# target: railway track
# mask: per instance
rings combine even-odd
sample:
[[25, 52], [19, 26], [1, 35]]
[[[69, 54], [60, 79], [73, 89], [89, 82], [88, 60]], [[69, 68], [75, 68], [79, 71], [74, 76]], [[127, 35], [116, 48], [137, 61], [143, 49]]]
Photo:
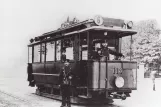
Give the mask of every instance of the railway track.
[[14, 95], [3, 91], [1, 90], [0, 89], [0, 93], [2, 93], [14, 98], [20, 100], [21, 101], [28, 102], [29, 104], [30, 101], [24, 99]]
[[[114, 101], [110, 98], [104, 99], [98, 101], [98, 99], [88, 99], [82, 96], [83, 97], [80, 96], [78, 97], [70, 97], [71, 104], [78, 105], [103, 105], [112, 104], [113, 102]], [[63, 100], [61, 99], [63, 98], [59, 95], [57, 95], [46, 93], [41, 92], [37, 93], [36, 91], [35, 95], [41, 96], [52, 99], [59, 101]]]
[[[4, 100], [10, 103], [12, 103], [13, 102], [13, 104], [16, 102], [17, 104], [16, 105], [19, 105], [20, 104], [21, 105], [21, 104], [27, 106], [27, 107], [41, 107], [41, 105], [39, 105], [38, 103], [26, 99], [19, 96], [17, 96], [13, 94], [0, 90], [0, 94], [4, 95], [5, 96], [5, 98], [3, 97], [1, 100]], [[12, 99], [12, 101], [7, 101], [8, 100]], [[4, 98], [4, 99], [3, 98]], [[21, 106], [20, 106], [21, 107]]]

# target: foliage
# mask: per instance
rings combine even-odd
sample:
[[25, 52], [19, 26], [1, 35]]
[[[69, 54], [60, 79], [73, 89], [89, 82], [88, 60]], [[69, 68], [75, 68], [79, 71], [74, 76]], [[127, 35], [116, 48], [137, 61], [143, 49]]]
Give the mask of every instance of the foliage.
[[161, 53], [161, 40], [159, 40], [160, 30], [159, 28], [156, 20], [145, 20], [147, 21], [142, 21], [135, 23], [133, 28], [137, 31], [137, 34], [132, 37], [132, 52], [130, 52], [130, 37], [124, 37], [122, 43], [123, 43], [122, 47], [122, 51], [127, 59], [129, 59], [129, 56], [132, 55], [132, 59], [137, 61], [140, 62], [150, 62], [157, 58], [158, 53]]

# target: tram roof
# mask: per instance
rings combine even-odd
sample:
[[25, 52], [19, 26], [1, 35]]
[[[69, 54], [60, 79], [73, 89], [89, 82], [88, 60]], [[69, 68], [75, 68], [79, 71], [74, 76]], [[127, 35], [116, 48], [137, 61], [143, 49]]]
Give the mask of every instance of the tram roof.
[[[80, 22], [69, 25], [67, 27], [61, 28], [58, 29], [50, 32], [45, 33], [39, 36], [35, 37], [35, 42], [30, 44], [30, 45], [39, 43], [40, 42], [43, 40], [44, 41], [46, 41], [48, 37], [57, 38], [65, 36], [79, 33], [87, 31], [95, 30], [96, 31], [105, 31], [109, 32], [109, 31], [118, 33], [118, 38], [130, 35], [136, 34], [137, 32], [137, 31], [130, 29], [121, 28], [124, 23], [125, 25], [124, 20], [109, 18], [104, 18], [104, 23], [101, 25], [96, 24], [96, 21], [94, 19], [90, 19]], [[36, 41], [36, 39], [37, 38], [40, 40]], [[111, 23], [112, 27], [110, 25]], [[117, 27], [114, 26], [116, 25]], [[43, 39], [46, 38], [45, 40]]]
[[64, 28], [60, 28], [60, 29], [49, 32], [42, 34], [44, 35], [38, 36], [40, 37], [44, 36], [48, 36], [48, 35], [56, 33], [61, 32], [65, 30], [69, 29], [83, 25], [87, 23], [90, 23], [95, 21], [93, 19], [90, 19], [77, 23], [67, 26], [69, 27]]
[[[91, 30], [101, 30], [110, 31], [123, 33], [128, 35], [124, 35], [124, 36], [136, 34], [137, 32], [137, 31], [130, 29], [125, 29], [117, 27], [116, 28], [114, 27], [97, 26], [91, 26], [93, 27], [86, 28], [79, 30], [67, 33], [63, 34], [66, 35], [67, 35], [79, 33]], [[75, 26], [71, 26], [67, 28], [62, 29], [53, 31], [46, 33], [45, 33], [42, 35], [37, 37], [46, 37], [51, 34], [57, 33], [67, 29], [69, 29], [76, 26], [80, 26], [79, 25], [87, 23], [92, 22], [91, 20], [87, 20], [81, 23], [76, 24]]]
[[[69, 35], [70, 34], [73, 32], [73, 33], [76, 32], [74, 33], [78, 32], [77, 33], [85, 31], [92, 30], [92, 29], [95, 30], [105, 30], [109, 31], [124, 32], [134, 34], [138, 33], [137, 32], [131, 29], [127, 29], [119, 27], [117, 28], [108, 26], [107, 28], [106, 24], [109, 24], [108, 20], [113, 21], [116, 21], [117, 25], [121, 23], [121, 24], [125, 22], [124, 21], [119, 19], [114, 19], [106, 18], [108, 19], [104, 19], [105, 25], [106, 26], [100, 26], [96, 25], [88, 27], [86, 27], [82, 29], [80, 29], [76, 31], [77, 30], [73, 31], [70, 31]], [[37, 37], [47, 37], [51, 35], [52, 34], [63, 33], [61, 32], [66, 33], [68, 33], [64, 31], [69, 30], [76, 27], [85, 26], [85, 24], [89, 24], [91, 25], [95, 24], [95, 20], [93, 19], [90, 19], [77, 23], [67, 26], [69, 27], [64, 28], [60, 28], [56, 30], [49, 32], [43, 34], [43, 35]], [[114, 22], [112, 22], [113, 25]]]
[[[79, 33], [86, 31], [93, 30], [98, 30], [109, 31], [113, 31], [122, 33], [126, 34], [128, 34], [124, 36], [136, 34], [137, 32], [137, 31], [130, 29], [114, 28], [101, 26], [91, 26], [93, 27], [86, 28], [78, 31], [74, 31], [69, 33], [63, 34], [65, 35], [69, 35]], [[123, 36], [122, 35], [122, 37], [123, 37]]]
[[[63, 34], [63, 36], [66, 36], [79, 33], [92, 30], [99, 31], [108, 31], [120, 33], [120, 35], [118, 35], [118, 38], [130, 35], [136, 34], [137, 32], [137, 31], [130, 29], [115, 28], [106, 27], [102, 26], [94, 26], [80, 30], [75, 31]], [[58, 36], [55, 36], [55, 38], [58, 38]], [[39, 40], [38, 42], [40, 42]], [[35, 44], [34, 42], [33, 44]]]

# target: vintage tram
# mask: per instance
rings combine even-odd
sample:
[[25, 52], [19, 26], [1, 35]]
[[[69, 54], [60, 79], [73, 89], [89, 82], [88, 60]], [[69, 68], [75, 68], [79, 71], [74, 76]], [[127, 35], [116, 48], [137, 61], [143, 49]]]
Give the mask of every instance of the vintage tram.
[[[66, 55], [66, 59], [69, 59], [72, 72], [76, 77], [74, 81], [72, 81], [71, 102], [74, 103], [86, 104], [87, 103], [110, 103], [114, 101], [111, 99], [121, 99], [125, 100], [127, 96], [129, 98], [132, 91], [137, 89], [137, 63], [131, 60], [127, 61], [121, 59], [122, 55], [121, 52], [121, 42], [123, 37], [127, 36], [131, 36], [137, 33], [135, 30], [132, 30], [133, 21], [125, 22], [124, 20], [120, 19], [107, 18], [99, 16], [97, 16], [92, 19], [90, 19], [80, 22], [76, 18], [72, 21], [68, 21], [62, 24], [60, 28], [54, 31], [52, 31], [36, 37], [30, 40], [30, 44], [28, 46], [28, 77], [29, 85], [32, 86], [37, 85], [36, 94], [43, 96], [61, 100], [61, 95], [59, 83], [59, 75], [60, 71], [64, 65], [62, 61], [62, 54]], [[107, 52], [103, 53], [103, 46], [107, 46], [106, 47]]]

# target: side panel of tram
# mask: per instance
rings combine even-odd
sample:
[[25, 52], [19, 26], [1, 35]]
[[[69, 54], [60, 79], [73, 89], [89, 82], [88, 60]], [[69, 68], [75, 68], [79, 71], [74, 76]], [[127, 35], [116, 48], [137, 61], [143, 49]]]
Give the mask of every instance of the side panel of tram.
[[[110, 92], [115, 92], [113, 91], [120, 92], [124, 92], [126, 90], [127, 92], [131, 92], [131, 90], [135, 90], [137, 88], [136, 85], [137, 85], [136, 82], [137, 76], [136, 78], [137, 73], [136, 69], [137, 65], [136, 62], [130, 62], [126, 61], [128, 62], [116, 61], [110, 61], [108, 62], [94, 62], [92, 63], [90, 68], [91, 70], [91, 72], [89, 72], [89, 88], [97, 90], [98, 89], [106, 89]], [[118, 89], [115, 85], [114, 79], [118, 76], [123, 77], [125, 81], [124, 86]]]
[[[72, 71], [79, 76], [81, 80], [76, 82], [77, 86], [78, 84], [81, 86], [87, 86], [88, 83], [88, 88], [91, 89], [97, 90], [98, 89], [107, 89], [110, 91], [121, 91], [121, 89], [136, 89], [136, 81], [137, 77], [136, 76], [137, 74], [136, 69], [137, 65], [134, 61], [133, 63], [127, 62], [116, 61], [106, 62], [89, 62], [88, 67], [87, 66], [87, 61], [81, 61], [83, 62], [71, 63], [72, 67]], [[32, 68], [34, 76], [34, 78], [36, 82], [36, 84], [49, 84], [54, 85], [58, 84], [58, 79], [59, 73], [63, 65], [62, 63], [48, 63], [44, 64], [32, 64]], [[114, 80], [114, 76], [120, 76], [124, 78], [125, 79], [125, 83], [123, 87], [118, 90], [115, 86]], [[122, 92], [124, 91], [126, 90], [122, 90]], [[79, 64], [82, 63], [82, 65]]]
[[[49, 62], [51, 63], [40, 64], [36, 63], [38, 64], [32, 64], [32, 68], [34, 76], [34, 81], [35, 79], [36, 85], [40, 86], [38, 85], [41, 85], [46, 86], [47, 84], [50, 88], [51, 87], [54, 85], [59, 85], [58, 81], [59, 79], [59, 73], [61, 70], [63, 66], [63, 63], [57, 62]], [[86, 66], [85, 68], [86, 63], [82, 61], [82, 62], [83, 65], [81, 67], [80, 62], [71, 62], [70, 67], [71, 65], [72, 71], [73, 73], [79, 76], [79, 81], [74, 81], [73, 85], [82, 86], [87, 86], [87, 71]]]

